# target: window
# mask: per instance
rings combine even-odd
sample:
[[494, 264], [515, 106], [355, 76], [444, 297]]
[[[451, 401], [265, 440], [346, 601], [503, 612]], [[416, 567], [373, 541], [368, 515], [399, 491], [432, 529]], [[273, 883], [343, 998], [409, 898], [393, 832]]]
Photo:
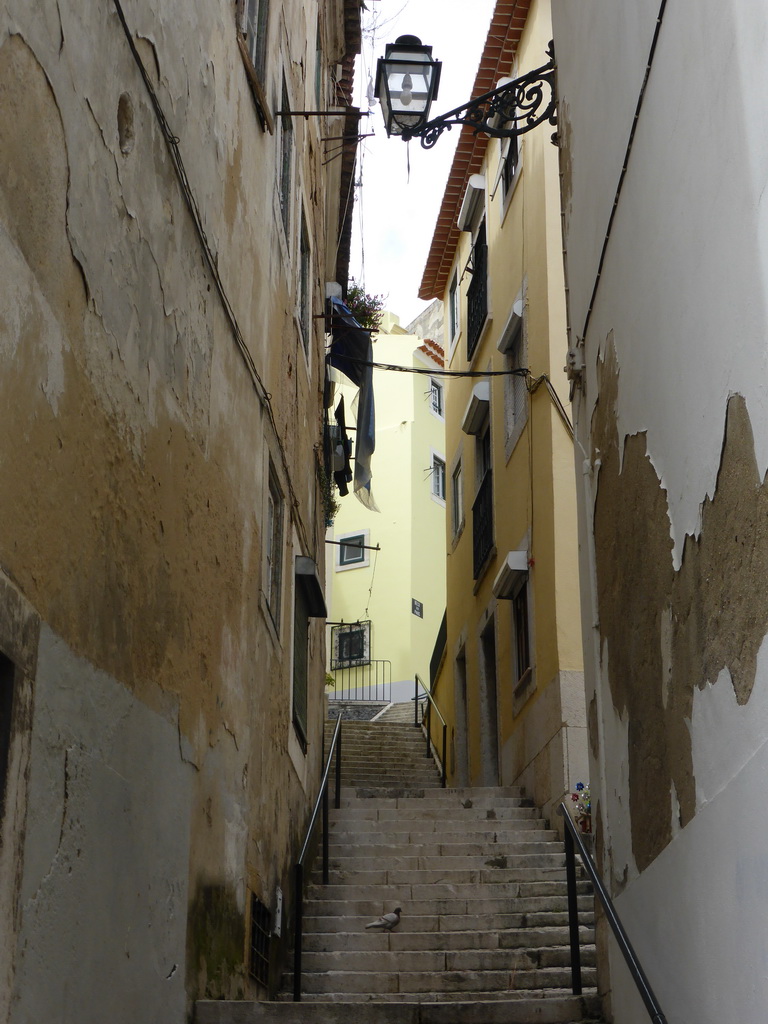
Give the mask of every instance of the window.
[[473, 517], [473, 578], [477, 581], [486, 565], [494, 543], [493, 500], [491, 461], [491, 445], [490, 426], [488, 422], [476, 441], [476, 471], [477, 493], [472, 507]]
[[[505, 425], [505, 443], [507, 456], [509, 456], [520, 435], [528, 413], [528, 396], [526, 375], [507, 375], [504, 384]], [[506, 370], [525, 369], [524, 320], [516, 317], [511, 326], [511, 334], [505, 342], [504, 364]]]
[[340, 634], [339, 638], [338, 653], [338, 659], [343, 662], [346, 661], [361, 661], [365, 655], [365, 637], [363, 629], [352, 629], [347, 632]]
[[305, 354], [309, 356], [311, 336], [311, 328], [312, 320], [311, 316], [310, 249], [308, 232], [305, 214], [302, 207], [300, 246], [300, 276], [299, 299], [300, 305], [299, 316], [301, 333]]
[[529, 627], [527, 586], [523, 585], [512, 599], [513, 623], [514, 632], [515, 682], [516, 687], [526, 684], [531, 674]]
[[486, 227], [484, 218], [478, 229], [472, 249], [471, 269], [472, 277], [467, 293], [467, 361], [471, 360], [483, 330], [488, 315], [487, 260]]
[[437, 415], [442, 418], [444, 414], [444, 388], [442, 383], [433, 378], [430, 378], [430, 400], [431, 410]]
[[502, 171], [502, 177], [503, 199], [505, 204], [511, 194], [519, 165], [519, 145], [517, 136], [513, 136], [509, 141], [506, 151], [503, 158]]
[[[289, 236], [291, 220], [292, 182], [293, 138], [293, 129], [291, 115], [287, 113], [280, 117], [279, 170], [280, 206], [283, 224], [287, 238]], [[290, 107], [285, 79], [283, 80], [282, 97], [282, 111], [288, 111]]]
[[464, 520], [463, 489], [463, 479], [461, 462], [459, 462], [452, 474], [451, 499], [452, 511], [452, 525], [454, 535], [458, 534], [463, 524]]
[[371, 661], [371, 624], [369, 620], [332, 627], [331, 656], [331, 668], [337, 670], [367, 664]]
[[268, 497], [268, 505], [266, 547], [266, 599], [275, 627], [280, 628], [280, 608], [282, 581], [283, 541], [283, 498], [273, 470], [270, 466]]
[[446, 495], [446, 468], [445, 461], [437, 455], [433, 453], [432, 457], [431, 478], [432, 482], [431, 487], [433, 497], [439, 498], [444, 503]]
[[337, 562], [337, 570], [369, 566], [369, 531], [365, 530], [352, 534], [343, 535], [339, 540]]
[[305, 753], [307, 746], [307, 702], [308, 680], [309, 623], [309, 610], [307, 596], [304, 590], [297, 582], [294, 595], [293, 660], [293, 723], [301, 745]]
[[253, 68], [263, 84], [265, 80], [267, 45], [267, 37], [269, 10], [269, 0], [245, 0], [246, 5], [245, 16], [245, 27], [246, 43]]
[[[308, 745], [308, 702], [310, 627], [312, 618], [326, 618], [327, 612], [323, 590], [318, 574], [316, 562], [308, 556], [297, 554], [294, 563], [293, 675], [292, 706], [294, 728], [303, 752], [306, 756]], [[295, 543], [299, 539], [294, 535]]]
[[323, 55], [322, 46], [321, 23], [318, 16], [316, 31], [315, 58], [315, 99], [316, 109], [323, 109], [322, 88]]
[[450, 342], [453, 343], [457, 336], [459, 331], [459, 298], [458, 275], [454, 273], [449, 289], [448, 313], [449, 321]]
[[267, 987], [269, 979], [269, 962], [271, 915], [267, 907], [259, 901], [255, 894], [251, 894], [251, 919], [250, 940], [249, 973], [262, 986]]

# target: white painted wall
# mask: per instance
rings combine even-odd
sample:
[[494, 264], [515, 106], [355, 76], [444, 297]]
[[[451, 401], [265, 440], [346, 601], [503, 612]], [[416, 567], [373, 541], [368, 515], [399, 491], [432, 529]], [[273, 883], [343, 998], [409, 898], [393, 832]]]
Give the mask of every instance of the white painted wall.
[[[721, 454], [727, 400], [733, 393], [745, 396], [755, 436], [755, 452], [761, 478], [768, 467], [768, 235], [766, 187], [768, 183], [768, 67], [765, 60], [768, 11], [760, 0], [701, 0], [668, 3], [585, 345], [586, 384], [576, 403], [579, 466], [589, 450], [589, 427], [597, 391], [596, 360], [609, 333], [613, 330], [620, 372], [618, 416], [620, 438], [646, 431], [649, 456], [667, 492], [675, 568], [679, 566], [686, 534], [698, 533], [702, 501], [713, 492]], [[606, 858], [616, 882], [626, 868], [628, 883], [616, 903], [670, 1024], [763, 1024], [768, 1000], [768, 920], [762, 906], [768, 871], [764, 829], [759, 825], [768, 767], [768, 665], [763, 647], [752, 697], [738, 708], [727, 671], [695, 693], [691, 725], [698, 814], [640, 877], [632, 859], [628, 830], [627, 724], [615, 714], [593, 638], [590, 481], [579, 493], [588, 696], [596, 685], [603, 756], [594, 767], [593, 792], [601, 798], [606, 834]], [[571, 344], [581, 337], [660, 1], [625, 3], [552, 1], [566, 161], [566, 238]], [[614, 1020], [620, 1024], [638, 1024], [649, 1019], [612, 953]]]

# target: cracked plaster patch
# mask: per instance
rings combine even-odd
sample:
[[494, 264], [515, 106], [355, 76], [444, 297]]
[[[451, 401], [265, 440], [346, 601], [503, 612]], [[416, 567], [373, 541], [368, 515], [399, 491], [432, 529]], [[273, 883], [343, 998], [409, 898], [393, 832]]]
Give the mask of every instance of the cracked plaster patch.
[[745, 399], [735, 394], [728, 402], [725, 434], [715, 494], [702, 503], [700, 535], [686, 538], [680, 570], [673, 567], [667, 496], [648, 455], [645, 433], [625, 437], [621, 452], [615, 419], [620, 377], [615, 350], [609, 338], [603, 362], [598, 366], [599, 398], [593, 415], [592, 438], [601, 460], [595, 506], [595, 542], [601, 637], [611, 656], [606, 670], [616, 714], [628, 717], [629, 784], [632, 850], [641, 872], [672, 840], [672, 814], [683, 828], [696, 812], [696, 791], [689, 726], [695, 689], [714, 683], [726, 669], [739, 705], [748, 702], [755, 681], [757, 654], [768, 629], [768, 595], [762, 583], [768, 574], [768, 484], [760, 479], [755, 458], [753, 436]]

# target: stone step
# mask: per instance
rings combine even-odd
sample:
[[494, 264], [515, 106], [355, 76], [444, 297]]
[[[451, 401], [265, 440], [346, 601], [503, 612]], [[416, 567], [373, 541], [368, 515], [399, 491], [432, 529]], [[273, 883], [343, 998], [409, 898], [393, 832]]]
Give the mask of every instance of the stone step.
[[[471, 971], [475, 972], [570, 968], [570, 950], [568, 946], [553, 946], [533, 947], [533, 946], [491, 949], [425, 950], [404, 949], [304, 951], [302, 955], [302, 967], [305, 972], [332, 972], [393, 973], [397, 974]], [[595, 950], [593, 945], [585, 945], [581, 952], [582, 967], [595, 966]]]
[[379, 787], [342, 787], [340, 798], [341, 808], [350, 810], [373, 811], [387, 810], [393, 812], [409, 809], [417, 813], [419, 808], [444, 811], [471, 812], [481, 814], [493, 811], [498, 814], [504, 809], [511, 808], [535, 810], [531, 801], [521, 797], [506, 796], [495, 799], [491, 797], [461, 798], [446, 795], [447, 791], [439, 786], [435, 788]]
[[346, 996], [321, 1007], [312, 996], [305, 996], [303, 1002], [255, 1002], [214, 1000], [197, 1002], [195, 1010], [195, 1024], [579, 1024], [583, 1021], [596, 1020], [600, 1002], [594, 994], [575, 996], [566, 991], [548, 993], [546, 999], [531, 993], [523, 993], [493, 1000], [426, 1002], [370, 1002], [364, 994], [355, 999]]
[[[529, 990], [566, 989], [571, 983], [570, 969], [556, 967], [532, 969], [510, 967], [499, 970], [460, 970], [453, 972], [410, 971], [389, 973], [376, 970], [368, 971], [331, 971], [315, 974], [304, 972], [302, 978], [302, 994], [322, 994], [329, 998], [347, 997], [354, 992], [383, 997], [413, 998], [418, 995], [448, 994], [464, 997], [469, 993], [476, 993], [481, 999], [483, 993]], [[582, 968], [582, 982], [585, 987], [593, 987], [596, 982], [594, 967]], [[290, 979], [286, 978], [284, 988], [290, 988]]]
[[[476, 950], [514, 949], [530, 947], [567, 945], [569, 941], [569, 931], [567, 927], [534, 928], [516, 928], [489, 930], [481, 929], [456, 931], [436, 930], [432, 928], [415, 931], [411, 919], [406, 923], [411, 930], [402, 931], [405, 922], [392, 932], [364, 931], [313, 932], [304, 934], [303, 949], [307, 952], [321, 952], [341, 950], [365, 951], [382, 949], [382, 941], [387, 942], [385, 948], [392, 951], [411, 950], [457, 950], [461, 949]], [[594, 942], [594, 929], [583, 925], [579, 929], [581, 945], [588, 945]], [[434, 919], [436, 927], [440, 919]]]
[[[524, 921], [538, 914], [564, 914], [567, 925], [567, 902], [561, 897], [536, 896], [529, 899], [438, 899], [406, 901], [367, 899], [353, 900], [307, 899], [305, 905], [305, 931], [362, 931], [371, 920], [397, 906], [402, 906], [402, 927], [412, 931], [463, 931], [480, 929], [486, 921], [488, 929], [524, 927]], [[587, 914], [594, 914], [594, 902], [592, 896], [579, 896], [577, 902], [587, 924]], [[338, 919], [338, 928], [332, 930], [329, 926], [332, 919]]]
[[410, 767], [406, 770], [400, 765], [384, 766], [374, 769], [350, 766], [343, 769], [341, 775], [342, 786], [367, 787], [384, 787], [401, 784], [406, 777], [409, 786], [418, 788], [431, 787], [442, 789], [441, 781], [438, 772], [433, 768], [419, 764]]
[[556, 835], [551, 828], [547, 828], [545, 818], [530, 817], [472, 818], [457, 820], [452, 817], [423, 820], [405, 819], [392, 819], [380, 822], [378, 818], [364, 818], [331, 820], [329, 839], [331, 843], [355, 842], [360, 843], [394, 842], [461, 843], [467, 836], [470, 842], [474, 842], [473, 836], [499, 836], [499, 842], [530, 842], [530, 834], [543, 833], [547, 839]]
[[480, 821], [475, 827], [462, 828], [447, 832], [441, 829], [397, 831], [348, 830], [344, 832], [337, 827], [329, 830], [329, 848], [336, 856], [339, 851], [345, 851], [342, 855], [375, 856], [381, 851], [392, 851], [411, 849], [419, 856], [466, 855], [481, 855], [485, 853], [498, 853], [500, 847], [511, 847], [510, 852], [520, 852], [521, 848], [536, 847], [547, 845], [551, 848], [557, 841], [557, 834], [551, 830], [530, 827], [499, 829], [497, 822]]
[[475, 898], [480, 895], [489, 899], [509, 900], [516, 899], [517, 886], [522, 882], [560, 882], [565, 880], [565, 869], [558, 867], [520, 867], [512, 871], [493, 870], [440, 872], [436, 870], [370, 873], [368, 877], [359, 872], [353, 879], [347, 879], [341, 871], [338, 878], [328, 886], [324, 886], [326, 900], [355, 900], [369, 898], [404, 900], [425, 899], [424, 885], [429, 885], [429, 897], [433, 900]]
[[565, 855], [555, 844], [541, 843], [529, 843], [502, 849], [497, 848], [489, 854], [454, 854], [450, 851], [439, 855], [427, 853], [423, 856], [416, 846], [409, 855], [401, 851], [410, 849], [406, 846], [382, 847], [367, 855], [358, 855], [353, 849], [347, 857], [335, 852], [330, 859], [330, 866], [335, 869], [368, 873], [381, 870], [392, 872], [427, 872], [434, 874], [456, 871], [482, 870], [488, 868], [496, 868], [513, 870], [517, 867], [529, 868], [565, 866]]
[[[433, 799], [449, 802], [454, 802], [463, 806], [483, 805], [492, 806], [511, 800], [517, 801], [528, 806], [533, 806], [532, 802], [526, 798], [519, 787], [457, 787], [455, 788], [441, 788], [439, 793], [431, 795]], [[389, 787], [395, 791], [390, 795], [396, 797], [412, 797], [406, 784], [396, 787]], [[366, 794], [366, 801], [369, 797], [384, 796], [388, 794], [374, 794]], [[342, 796], [344, 791], [342, 786]]]
[[[534, 808], [523, 805], [522, 801], [511, 802], [502, 807], [466, 807], [449, 805], [437, 799], [424, 797], [408, 800], [402, 798], [398, 800], [370, 799], [362, 806], [360, 800], [353, 803], [346, 802], [342, 794], [340, 807], [329, 807], [331, 822], [363, 820], [394, 821], [410, 820], [415, 821], [439, 820], [443, 822], [450, 820], [456, 821], [491, 820], [505, 820], [501, 816], [511, 812], [527, 812], [520, 817], [541, 817]], [[488, 811], [493, 811], [495, 818], [489, 818]], [[507, 820], [513, 820], [515, 815], [510, 813]], [[437, 788], [434, 795], [445, 791]]]
[[503, 833], [500, 840], [495, 829], [487, 828], [482, 831], [476, 831], [467, 836], [463, 833], [454, 833], [452, 841], [444, 841], [444, 836], [437, 832], [430, 833], [384, 834], [365, 835], [364, 842], [353, 833], [329, 833], [329, 850], [332, 858], [341, 862], [362, 859], [367, 863], [385, 861], [392, 867], [391, 858], [440, 858], [439, 863], [456, 858], [497, 858], [506, 854], [519, 856], [523, 855], [549, 853], [556, 849], [556, 832], [524, 830], [518, 832]]
[[[458, 901], [471, 906], [480, 898], [484, 908], [489, 896], [494, 900], [501, 898], [518, 900], [517, 910], [559, 909], [566, 904], [567, 888], [565, 879], [546, 879], [542, 880], [521, 880], [504, 883], [503, 890], [497, 882], [481, 890], [474, 883], [465, 885], [435, 884], [427, 891], [418, 886], [367, 886], [339, 883], [331, 885], [311, 883], [306, 891], [310, 900], [322, 904], [330, 901], [336, 904], [375, 906], [407, 897], [410, 909], [432, 907], [440, 908], [455, 907]], [[579, 906], [586, 900], [591, 907], [593, 898], [590, 884], [586, 879], [580, 878], [576, 880]]]

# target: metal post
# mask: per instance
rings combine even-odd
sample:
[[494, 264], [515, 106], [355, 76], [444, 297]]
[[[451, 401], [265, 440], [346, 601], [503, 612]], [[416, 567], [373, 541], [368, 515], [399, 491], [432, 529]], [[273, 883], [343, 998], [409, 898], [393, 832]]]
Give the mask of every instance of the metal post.
[[418, 706], [419, 702], [418, 697], [418, 676], [415, 677], [414, 692], [414, 725], [417, 729], [419, 724], [418, 717]]
[[329, 882], [329, 806], [328, 785], [327, 781], [323, 787], [322, 800], [322, 826], [323, 836], [322, 840], [323, 848], [323, 884], [327, 885]]
[[447, 724], [444, 723], [442, 733], [442, 787], [446, 789], [447, 773], [447, 763], [446, 759], [447, 747]]
[[426, 721], [426, 748], [425, 757], [430, 758], [430, 742], [431, 720], [431, 703], [428, 699], [426, 710], [427, 710]]
[[293, 1001], [297, 1002], [301, 1001], [301, 969], [303, 910], [303, 867], [301, 863], [295, 864], [294, 883], [294, 944]]
[[572, 982], [572, 991], [574, 995], [581, 995], [582, 989], [579, 932], [574, 843], [567, 825], [564, 830], [569, 923]]
[[336, 776], [335, 801], [335, 808], [340, 809], [341, 789], [341, 773], [342, 739], [343, 725], [340, 725], [338, 735], [336, 749], [336, 764], [335, 768]]

